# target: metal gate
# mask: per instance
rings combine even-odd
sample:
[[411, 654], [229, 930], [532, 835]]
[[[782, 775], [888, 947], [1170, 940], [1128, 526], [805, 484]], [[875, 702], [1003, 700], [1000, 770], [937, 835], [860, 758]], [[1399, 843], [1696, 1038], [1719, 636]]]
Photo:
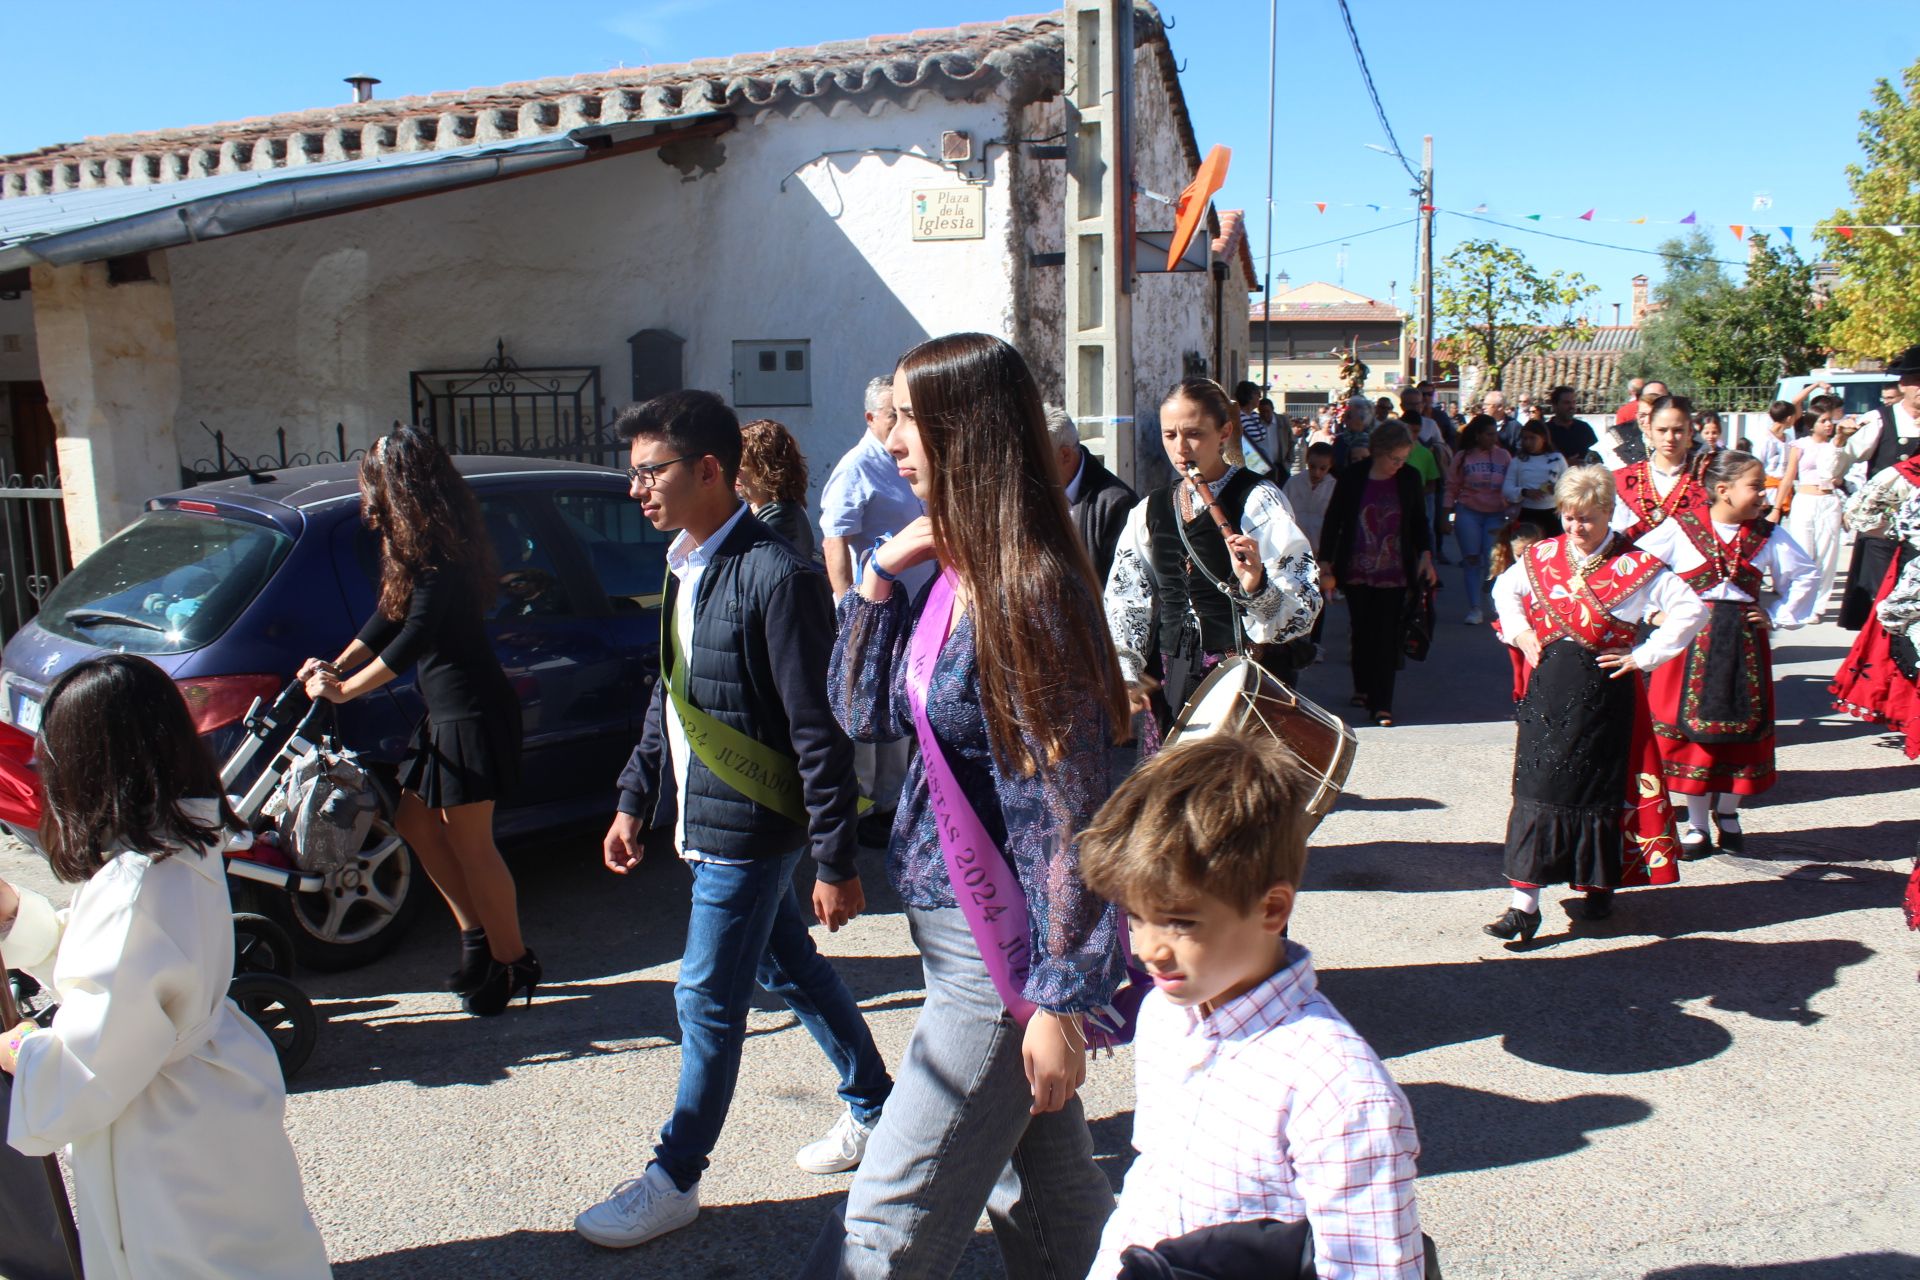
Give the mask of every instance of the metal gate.
[[613, 437], [605, 413], [598, 366], [523, 366], [508, 356], [500, 339], [494, 356], [477, 369], [427, 370], [410, 374], [410, 398], [415, 424], [432, 432], [450, 452], [556, 458], [613, 466], [621, 465], [622, 446]]
[[72, 568], [64, 515], [63, 491], [54, 468], [50, 465], [46, 473], [29, 477], [6, 475], [0, 489], [0, 640], [11, 637], [21, 625], [35, 615], [45, 597]]

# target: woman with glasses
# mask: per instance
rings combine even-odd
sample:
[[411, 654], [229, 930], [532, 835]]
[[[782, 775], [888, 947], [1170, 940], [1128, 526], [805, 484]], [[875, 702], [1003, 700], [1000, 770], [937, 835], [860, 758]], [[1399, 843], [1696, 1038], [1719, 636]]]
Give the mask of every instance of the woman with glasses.
[[524, 992], [529, 1003], [542, 974], [538, 959], [521, 938], [514, 880], [492, 839], [494, 805], [518, 780], [522, 741], [521, 708], [486, 635], [483, 616], [497, 588], [498, 571], [477, 499], [439, 443], [419, 428], [404, 427], [379, 440], [360, 465], [362, 521], [379, 540], [381, 569], [377, 610], [356, 638], [331, 663], [312, 657], [299, 670], [310, 696], [343, 704], [381, 688], [415, 665], [426, 715], [414, 733], [400, 777], [402, 796], [396, 825], [451, 908], [460, 930], [460, 964], [445, 983], [472, 1015], [502, 1014], [515, 995]]

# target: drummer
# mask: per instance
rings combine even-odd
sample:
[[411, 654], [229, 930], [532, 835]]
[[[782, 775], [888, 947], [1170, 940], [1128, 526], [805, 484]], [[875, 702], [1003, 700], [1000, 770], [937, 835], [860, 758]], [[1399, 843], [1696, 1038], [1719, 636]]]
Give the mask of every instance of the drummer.
[[[1148, 494], [1131, 510], [1105, 587], [1105, 612], [1136, 712], [1150, 709], [1164, 728], [1208, 670], [1228, 654], [1247, 653], [1290, 682], [1294, 673], [1283, 646], [1309, 632], [1322, 606], [1317, 566], [1279, 485], [1226, 461], [1225, 451], [1239, 429], [1232, 402], [1217, 382], [1192, 378], [1175, 385], [1160, 407], [1161, 443], [1179, 479]], [[1148, 674], [1157, 667], [1163, 681]]]

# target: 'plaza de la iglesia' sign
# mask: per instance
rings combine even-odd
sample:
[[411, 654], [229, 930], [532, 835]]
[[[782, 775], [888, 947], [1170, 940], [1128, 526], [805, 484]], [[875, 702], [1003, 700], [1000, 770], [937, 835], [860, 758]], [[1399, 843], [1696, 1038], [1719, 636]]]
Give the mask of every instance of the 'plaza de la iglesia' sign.
[[921, 189], [912, 191], [912, 238], [916, 241], [967, 239], [981, 239], [985, 237], [984, 217], [985, 209], [984, 189], [980, 187], [959, 187], [955, 188]]

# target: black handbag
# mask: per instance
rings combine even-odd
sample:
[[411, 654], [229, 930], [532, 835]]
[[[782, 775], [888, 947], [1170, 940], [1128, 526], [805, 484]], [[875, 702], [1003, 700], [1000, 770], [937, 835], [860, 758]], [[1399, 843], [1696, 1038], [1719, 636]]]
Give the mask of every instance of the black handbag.
[[1424, 661], [1430, 650], [1434, 635], [1436, 618], [1435, 586], [1431, 584], [1417, 584], [1409, 590], [1403, 622], [1403, 641], [1405, 657], [1415, 661]]

